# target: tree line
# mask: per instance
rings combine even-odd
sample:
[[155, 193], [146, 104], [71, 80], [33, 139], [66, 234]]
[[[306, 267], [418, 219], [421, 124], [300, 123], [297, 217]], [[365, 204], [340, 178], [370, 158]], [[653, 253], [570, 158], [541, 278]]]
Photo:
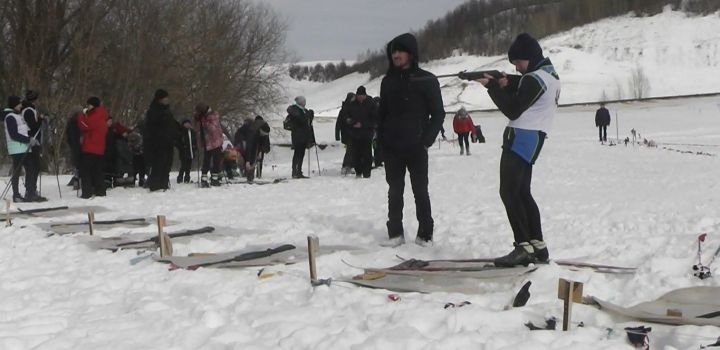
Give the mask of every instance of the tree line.
[[168, 90], [171, 97], [171, 106], [176, 116], [187, 117], [195, 104], [202, 101], [222, 113], [225, 129], [233, 129], [241, 124], [242, 118], [271, 109], [282, 98], [280, 82], [285, 71], [278, 63], [286, 60], [284, 47], [286, 24], [267, 6], [246, 0], [5, 0], [0, 3], [0, 90], [1, 96], [22, 95], [24, 90], [33, 89], [40, 93], [40, 109], [50, 117], [50, 128], [57, 137], [46, 150], [59, 155], [63, 146], [62, 129], [71, 111], [90, 96], [100, 96], [114, 120], [131, 126], [143, 117], [155, 90], [161, 88]]
[[[690, 13], [705, 14], [720, 10], [720, 1], [714, 0], [470, 0], [447, 13], [444, 17], [428, 22], [425, 27], [416, 33], [418, 39], [421, 59], [425, 61], [449, 57], [457, 52], [476, 55], [495, 55], [504, 54], [514, 38], [518, 33], [527, 32], [538, 38], [564, 31], [605, 18], [633, 12], [637, 16], [653, 15], [661, 12], [666, 4]], [[370, 73], [372, 77], [377, 77], [385, 73], [388, 64], [384, 46], [370, 54], [366, 53], [365, 58], [348, 67], [348, 72]]]

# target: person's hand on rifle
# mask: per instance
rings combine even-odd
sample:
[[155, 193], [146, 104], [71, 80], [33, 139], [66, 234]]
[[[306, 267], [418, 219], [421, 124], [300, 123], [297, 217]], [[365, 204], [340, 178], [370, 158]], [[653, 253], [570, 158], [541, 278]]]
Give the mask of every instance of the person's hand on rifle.
[[[477, 79], [476, 81], [487, 87], [487, 86], [490, 82], [490, 81], [495, 79], [494, 77], [486, 73], [483, 78]], [[505, 88], [508, 84], [508, 82], [507, 75], [503, 72], [501, 77], [497, 80], [498, 85], [502, 88]]]

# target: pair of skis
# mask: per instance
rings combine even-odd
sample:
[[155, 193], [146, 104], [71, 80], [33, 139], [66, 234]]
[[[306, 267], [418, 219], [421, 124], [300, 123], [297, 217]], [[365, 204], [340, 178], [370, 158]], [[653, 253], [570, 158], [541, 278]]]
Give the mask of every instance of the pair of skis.
[[694, 276], [702, 280], [712, 277], [711, 267], [720, 254], [720, 246], [717, 248], [707, 264], [703, 264], [702, 257], [703, 244], [707, 238], [707, 233], [703, 233], [698, 236], [697, 249], [697, 255], [698, 263], [693, 266]]

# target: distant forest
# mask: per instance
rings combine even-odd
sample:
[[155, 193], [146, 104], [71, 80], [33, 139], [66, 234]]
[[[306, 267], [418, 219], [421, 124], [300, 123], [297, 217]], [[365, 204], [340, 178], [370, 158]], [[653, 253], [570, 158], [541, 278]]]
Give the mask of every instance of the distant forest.
[[[720, 1], [716, 0], [470, 0], [438, 19], [430, 21], [417, 33], [420, 49], [420, 59], [424, 61], [448, 57], [457, 52], [478, 55], [496, 55], [505, 53], [509, 45], [518, 33], [527, 32], [535, 37], [540, 38], [605, 18], [633, 12], [636, 16], [648, 16], [660, 13], [665, 6], [670, 5], [675, 9], [698, 14], [707, 14], [720, 10]], [[383, 47], [375, 51], [369, 50], [354, 64], [348, 65], [343, 62], [337, 65], [330, 63], [324, 65], [318, 64], [313, 67], [290, 65], [290, 76], [296, 79], [324, 82], [331, 81], [353, 72], [370, 73], [372, 77], [381, 76], [387, 69], [387, 61]]]

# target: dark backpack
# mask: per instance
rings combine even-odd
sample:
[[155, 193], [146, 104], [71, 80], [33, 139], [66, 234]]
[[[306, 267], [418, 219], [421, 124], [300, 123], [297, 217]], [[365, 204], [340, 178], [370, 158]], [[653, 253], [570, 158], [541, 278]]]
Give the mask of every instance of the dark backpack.
[[294, 127], [290, 115], [287, 115], [283, 122], [283, 127], [285, 130], [292, 131]]

